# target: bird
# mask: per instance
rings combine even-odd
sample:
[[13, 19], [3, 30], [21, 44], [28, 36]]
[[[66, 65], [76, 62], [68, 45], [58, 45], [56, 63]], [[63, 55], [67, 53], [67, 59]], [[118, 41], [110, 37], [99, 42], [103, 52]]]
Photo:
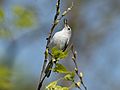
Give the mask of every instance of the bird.
[[71, 36], [71, 29], [69, 25], [68, 26], [67, 21], [65, 18], [64, 23], [64, 28], [60, 31], [56, 32], [53, 36], [49, 44], [49, 48], [50, 48], [53, 47], [51, 48], [55, 47], [60, 50], [61, 50], [65, 51], [69, 43]]
[[[60, 31], [56, 32], [53, 36], [49, 44], [49, 47], [47, 48], [51, 48], [50, 49], [54, 47], [58, 49], [58, 50], [62, 50], [63, 52], [67, 49], [71, 36], [72, 32], [70, 27], [67, 23], [67, 19], [64, 19], [64, 28]], [[53, 67], [53, 63], [52, 60], [50, 60], [46, 68], [45, 73], [47, 77], [49, 77], [51, 72], [51, 70], [49, 70]]]
[[[49, 50], [53, 48], [54, 47], [55, 47], [59, 50], [62, 50], [64, 52], [67, 48], [71, 38], [72, 32], [71, 27], [68, 25], [67, 20], [68, 19], [64, 19], [64, 25], [63, 29], [55, 33], [51, 39], [49, 44], [48, 45]], [[45, 77], [49, 78], [47, 77], [49, 77], [51, 73], [51, 69], [52, 69], [54, 63], [53, 63], [52, 59], [50, 59], [44, 71], [44, 75], [45, 74], [43, 78], [39, 84], [39, 88], [38, 86], [39, 89], [42, 85], [43, 80], [44, 82]]]

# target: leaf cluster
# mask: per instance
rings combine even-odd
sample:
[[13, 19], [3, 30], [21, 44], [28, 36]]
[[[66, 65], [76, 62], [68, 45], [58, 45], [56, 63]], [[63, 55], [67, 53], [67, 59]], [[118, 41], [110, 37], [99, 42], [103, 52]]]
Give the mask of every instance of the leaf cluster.
[[56, 60], [63, 59], [67, 57], [68, 53], [67, 51], [63, 52], [63, 50], [59, 50], [58, 48], [54, 47], [52, 49], [52, 55]]
[[[47, 86], [46, 87], [47, 90], [70, 90], [70, 88], [76, 87], [80, 89], [82, 88], [80, 88], [81, 82], [80, 81], [76, 82], [75, 81], [75, 76], [77, 76], [78, 70], [77, 66], [75, 67], [74, 71], [68, 71], [66, 67], [62, 64], [59, 63], [59, 60], [64, 59], [67, 57], [68, 53], [69, 52], [63, 52], [63, 51], [58, 49], [55, 47], [53, 47], [52, 50], [52, 54], [51, 55], [53, 59], [54, 57], [54, 61], [57, 63], [55, 63], [55, 67], [52, 69], [50, 69], [54, 72], [56, 72], [60, 74], [64, 74], [64, 77], [55, 81], [52, 82]], [[71, 86], [70, 87], [66, 87], [60, 86], [58, 85], [58, 81], [61, 81], [59, 80], [63, 80], [67, 81], [72, 82]], [[73, 57], [72, 58], [75, 64], [76, 66], [77, 64], [76, 63], [76, 53], [74, 54], [73, 52]], [[79, 74], [82, 76], [82, 73]]]

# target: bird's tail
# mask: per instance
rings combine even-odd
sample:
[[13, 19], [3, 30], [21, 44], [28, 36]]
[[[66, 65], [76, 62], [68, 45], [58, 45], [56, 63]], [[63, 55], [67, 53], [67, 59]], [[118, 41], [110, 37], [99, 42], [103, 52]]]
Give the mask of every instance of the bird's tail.
[[52, 60], [50, 60], [45, 70], [45, 74], [47, 78], [50, 76], [52, 67], [53, 67], [53, 63]]
[[48, 64], [47, 67], [46, 66], [44, 73], [46, 74], [44, 76], [39, 83], [37, 90], [40, 90], [42, 86], [42, 84], [45, 78], [47, 77], [48, 78], [50, 76], [52, 67], [53, 67], [53, 64], [52, 59], [51, 59]]

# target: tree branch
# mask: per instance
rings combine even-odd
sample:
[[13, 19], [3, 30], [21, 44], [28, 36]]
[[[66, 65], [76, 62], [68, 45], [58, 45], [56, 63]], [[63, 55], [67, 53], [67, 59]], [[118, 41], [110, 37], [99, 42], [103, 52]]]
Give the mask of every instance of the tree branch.
[[80, 81], [83, 86], [85, 90], [87, 90], [87, 88], [84, 83], [83, 80], [82, 76], [83, 77], [84, 76], [80, 75], [79, 74], [78, 68], [76, 60], [77, 56], [77, 53], [74, 49], [73, 45], [72, 44], [71, 49], [73, 55], [72, 59], [75, 65], [75, 72], [78, 77], [79, 77]]
[[60, 21], [68, 12], [72, 10], [73, 6], [73, 1], [71, 5], [68, 9], [67, 7], [67, 11], [66, 9], [58, 19]]
[[[72, 8], [73, 7], [73, 2], [72, 4], [71, 7], [68, 8], [66, 11], [63, 12], [62, 16], [60, 16], [60, 18], [58, 18], [60, 14], [60, 0], [57, 0], [57, 3], [56, 3], [56, 13], [54, 17], [54, 20], [51, 29], [50, 29], [50, 32], [48, 36], [46, 39], [47, 40], [46, 49], [44, 53], [45, 54], [45, 59], [44, 59], [43, 67], [42, 67], [42, 70], [40, 75], [39, 85], [38, 85], [38, 89], [37, 90], [40, 90], [42, 86], [42, 84], [45, 79], [46, 76], [43, 77], [44, 71], [45, 70], [48, 59], [48, 54], [49, 54], [48, 44], [49, 45], [53, 32], [58, 23], [57, 25], [60, 21]], [[42, 77], [43, 77], [43, 78]]]

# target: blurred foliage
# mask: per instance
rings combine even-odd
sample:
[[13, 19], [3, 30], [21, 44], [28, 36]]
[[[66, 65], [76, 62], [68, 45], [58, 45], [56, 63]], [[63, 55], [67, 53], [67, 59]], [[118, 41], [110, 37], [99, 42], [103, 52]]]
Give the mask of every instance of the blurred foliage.
[[8, 29], [2, 26], [0, 28], [0, 37], [6, 38], [4, 37], [10, 37], [12, 34]]
[[[12, 21], [8, 21], [13, 23], [10, 23], [11, 25], [7, 25], [6, 20], [7, 16], [6, 18], [5, 12], [3, 8], [0, 8], [0, 37], [4, 38], [9, 37], [13, 35], [12, 33], [16, 33], [15, 32], [17, 29], [13, 30], [12, 30], [8, 29], [12, 27], [10, 26], [13, 25], [16, 29], [16, 27], [23, 28], [30, 28], [36, 25], [37, 20], [36, 17], [37, 19], [36, 14], [34, 9], [34, 7], [32, 11], [30, 8], [19, 6], [13, 6], [12, 11], [14, 19], [13, 17]], [[15, 31], [14, 32], [13, 32], [11, 31]]]
[[0, 90], [12, 90], [13, 85], [12, 84], [10, 79], [11, 75], [12, 74], [10, 69], [4, 66], [0, 66]]
[[[36, 11], [34, 7], [31, 10], [31, 4], [29, 7], [25, 6], [24, 7], [22, 6], [17, 6], [19, 5], [15, 6], [13, 4], [13, 8], [8, 10], [10, 10], [10, 14], [6, 9], [6, 8], [0, 6], [0, 39], [3, 38], [1, 39], [8, 38], [6, 39], [13, 37], [11, 36], [17, 33], [18, 34], [18, 31], [16, 30], [19, 30], [18, 27], [23, 29], [26, 30], [29, 28], [31, 28], [37, 24], [37, 19], [35, 18], [37, 18], [36, 14], [35, 10]], [[12, 71], [10, 70], [13, 70], [12, 66], [9, 68], [5, 66], [4, 65], [3, 63], [2, 66], [0, 64], [0, 90], [34, 90], [34, 89], [36, 86], [31, 82], [32, 83], [26, 82], [28, 81], [22, 78], [26, 76], [24, 75], [19, 75], [24, 72], [21, 72], [17, 74], [12, 74]], [[16, 49], [15, 47], [18, 47], [12, 42], [8, 43], [10, 44], [10, 49], [9, 46], [5, 49], [9, 50], [7, 53], [7, 51], [5, 52], [6, 56], [5, 54], [5, 60], [2, 61], [5, 61], [6, 60], [9, 65], [11, 64], [10, 63], [13, 63], [12, 65], [14, 65], [14, 61], [14, 60], [13, 56], [10, 54], [12, 51], [12, 54], [14, 54], [14, 48], [15, 48]], [[21, 32], [21, 31], [19, 32], [20, 34]], [[10, 18], [13, 17], [12, 19]], [[12, 56], [12, 59], [9, 58], [11, 58]], [[9, 51], [11, 52], [9, 53]], [[10, 62], [9, 64], [9, 60]], [[12, 80], [11, 78], [12, 76]], [[28, 80], [30, 80], [29, 78]], [[14, 87], [13, 85], [14, 83]], [[5, 64], [6, 66], [6, 63]]]
[[35, 23], [37, 19], [36, 20], [36, 16], [34, 12], [35, 11], [33, 11], [21, 6], [14, 6], [13, 8], [13, 12], [15, 16], [14, 22], [17, 27], [26, 28], [30, 27], [34, 25], [35, 25]]
[[0, 23], [4, 21], [4, 16], [5, 18], [4, 12], [2, 8], [0, 8]]
[[1, 9], [0, 7], [0, 37], [9, 37], [11, 34], [9, 30], [4, 26], [5, 16], [5, 12], [2, 7]]

